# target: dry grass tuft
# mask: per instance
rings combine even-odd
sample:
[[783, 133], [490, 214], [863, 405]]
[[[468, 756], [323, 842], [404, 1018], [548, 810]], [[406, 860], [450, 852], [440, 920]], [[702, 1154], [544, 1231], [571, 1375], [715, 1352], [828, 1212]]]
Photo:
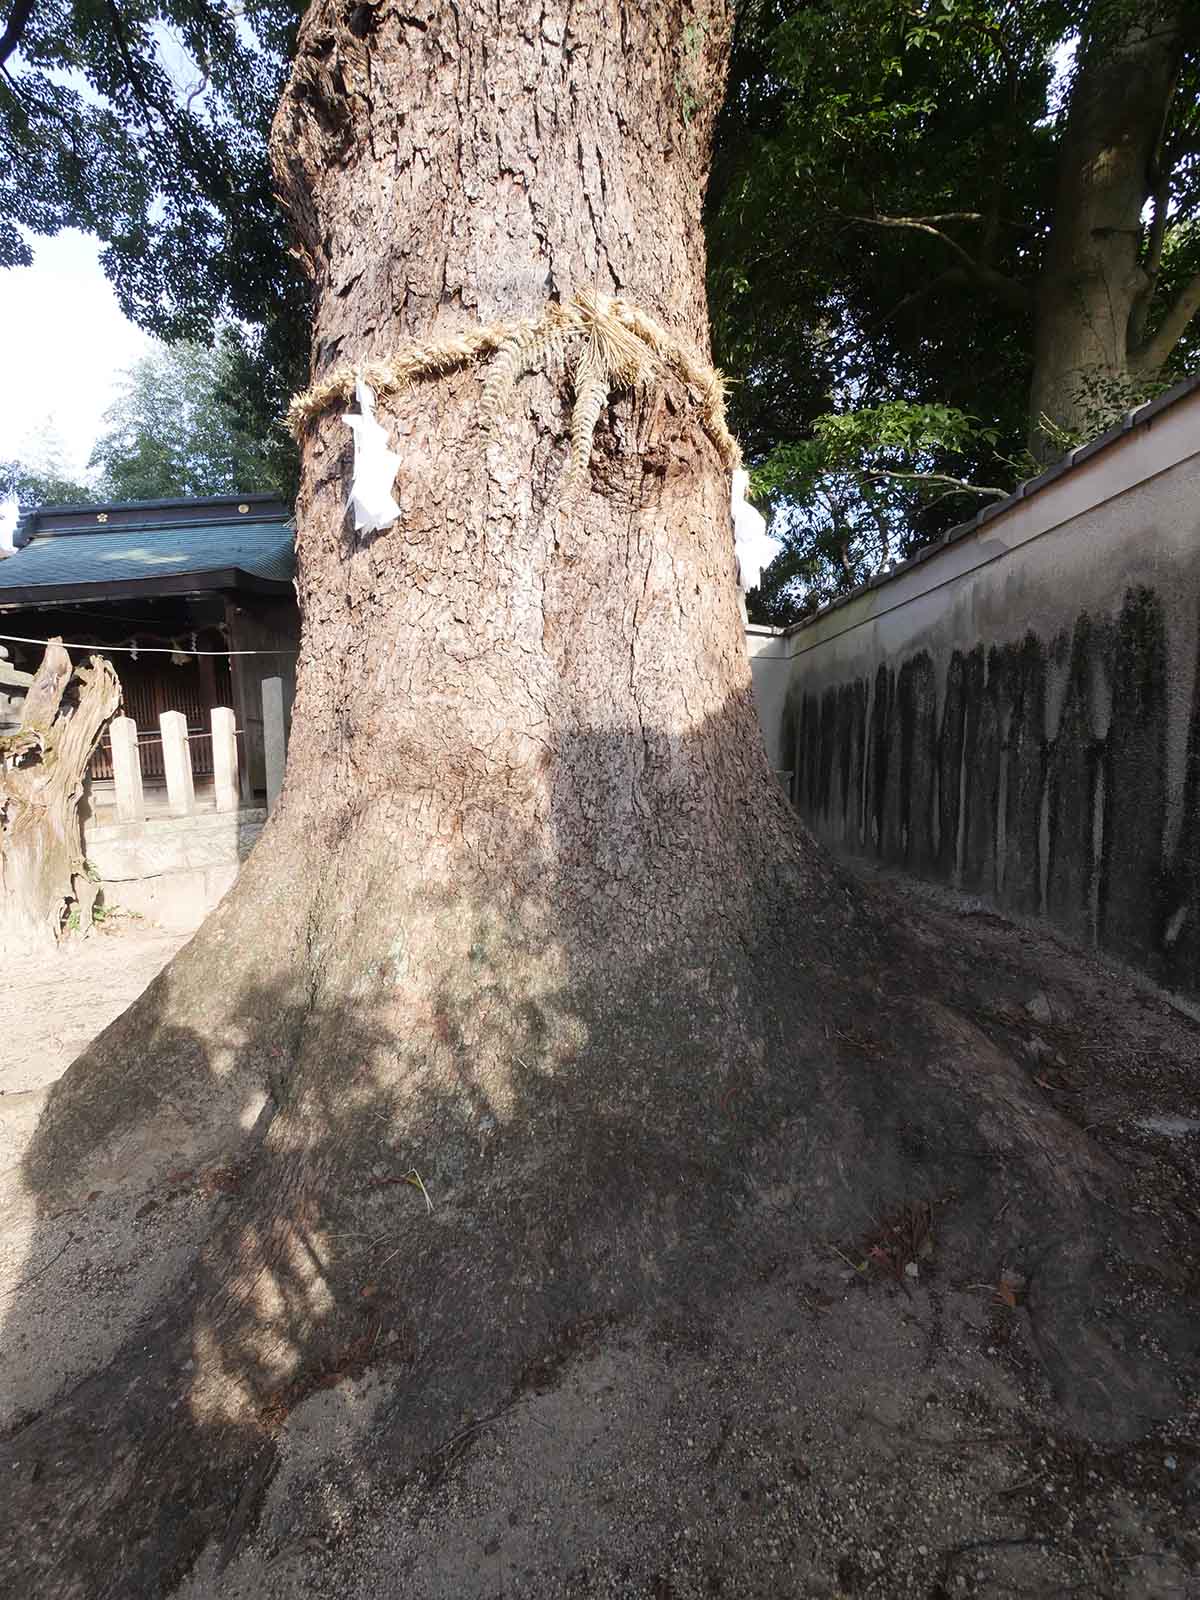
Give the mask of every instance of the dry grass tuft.
[[929, 1200], [922, 1199], [904, 1204], [878, 1218], [876, 1224], [863, 1242], [865, 1261], [904, 1285], [909, 1267], [917, 1267], [933, 1253], [933, 1207]]

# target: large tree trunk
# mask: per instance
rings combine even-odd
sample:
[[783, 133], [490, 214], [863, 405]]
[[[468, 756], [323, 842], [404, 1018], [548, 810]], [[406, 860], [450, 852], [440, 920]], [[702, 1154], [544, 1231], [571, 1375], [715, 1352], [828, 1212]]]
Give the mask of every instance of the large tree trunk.
[[[1053, 429], [1076, 435], [1096, 431], [1108, 409], [1125, 407], [1140, 309], [1152, 289], [1142, 259], [1142, 212], [1154, 187], [1154, 172], [1183, 54], [1182, 7], [1155, 7], [1149, 21], [1135, 25], [1118, 43], [1107, 37], [1095, 40], [1079, 62], [1058, 157], [1057, 196], [1046, 262], [1039, 281], [1030, 408], [1030, 446], [1036, 456], [1047, 459], [1062, 451]], [[1138, 378], [1154, 377], [1139, 350]]]
[[[769, 769], [755, 720], [734, 584], [728, 478], [691, 395], [673, 381], [607, 408], [583, 485], [565, 484], [571, 396], [560, 371], [539, 367], [520, 382], [507, 420], [483, 432], [477, 371], [422, 382], [381, 407], [401, 457], [398, 523], [360, 542], [345, 521], [351, 436], [334, 413], [307, 434], [297, 532], [303, 632], [286, 788], [235, 889], [177, 961], [69, 1072], [53, 1095], [21, 1177], [47, 1227], [97, 1171], [121, 1173], [111, 1204], [132, 1206], [163, 1171], [219, 1159], [235, 1190], [179, 1290], [107, 1353], [74, 1361], [75, 1386], [13, 1445], [41, 1475], [10, 1474], [10, 1524], [36, 1530], [0, 1571], [15, 1593], [92, 1596], [120, 1569], [123, 1595], [155, 1593], [207, 1544], [217, 1566], [235, 1549], [269, 1481], [280, 1419], [329, 1376], [387, 1362], [387, 1418], [354, 1460], [364, 1480], [409, 1473], [438, 1444], [556, 1362], [584, 1327], [664, 1315], [743, 1282], [745, 1230], [793, 1250], [797, 1228], [832, 1237], [859, 1227], [867, 1204], [959, 1190], [954, 1222], [970, 1260], [994, 1224], [1040, 1239], [1043, 1350], [1066, 1401], [1112, 1432], [1143, 1424], [1168, 1391], [1112, 1346], [1117, 1317], [1081, 1332], [1097, 1294], [1117, 1298], [1087, 1242], [1087, 1210], [1114, 1182], [1110, 1166], [969, 1023], [919, 992], [937, 987], [936, 967], [879, 920], [798, 827]], [[316, 3], [273, 137], [277, 170], [316, 289], [315, 374], [480, 322], [532, 315], [582, 289], [618, 294], [704, 347], [706, 335], [700, 205], [730, 21], [723, 3], [636, 5], [610, 0], [508, 14], [471, 3], [397, 11]], [[911, 986], [874, 1020], [883, 983]]]
[[120, 704], [120, 686], [110, 663], [98, 656], [74, 670], [60, 639], [52, 639], [26, 696], [19, 730], [0, 737], [0, 958], [13, 960], [52, 948], [67, 927], [72, 907], [79, 911], [86, 933], [95, 896], [89, 884], [84, 856], [79, 808], [87, 766], [104, 729]]

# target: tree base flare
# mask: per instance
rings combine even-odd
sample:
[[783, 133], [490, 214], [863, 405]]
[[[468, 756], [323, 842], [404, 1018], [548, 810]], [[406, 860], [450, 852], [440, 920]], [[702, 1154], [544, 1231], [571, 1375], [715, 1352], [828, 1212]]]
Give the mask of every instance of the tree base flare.
[[[96, 1595], [119, 1562], [122, 1595], [160, 1594], [195, 1569], [215, 1593], [269, 1498], [295, 1413], [356, 1383], [373, 1396], [353, 1459], [362, 1495], [422, 1472], [432, 1480], [514, 1401], [557, 1385], [575, 1356], [723, 1325], [759, 1304], [767, 1278], [795, 1272], [823, 1295], [840, 1273], [899, 1296], [897, 1316], [1014, 1273], [1030, 1363], [1055, 1392], [1061, 1427], [1086, 1440], [1138, 1437], [1182, 1407], [1188, 1330], [1179, 1298], [1180, 1243], [1128, 1218], [1124, 1171], [1039, 1091], [993, 1029], [980, 1025], [961, 982], [970, 958], [893, 915], [814, 854], [801, 885], [793, 866], [755, 878], [742, 920], [708, 916], [685, 894], [673, 936], [607, 946], [589, 914], [550, 942], [541, 931], [541, 896], [398, 900], [346, 922], [320, 912], [322, 885], [309, 885], [303, 940], [270, 952], [277, 974], [227, 990], [198, 1034], [195, 987], [233, 934], [238, 906], [228, 902], [182, 957], [61, 1081], [23, 1169], [49, 1227], [63, 1206], [83, 1201], [97, 1165], [139, 1147], [137, 1200], [176, 1189], [182, 1138], [212, 1191], [207, 1243], [115, 1356], [9, 1439], [11, 1515], [36, 1531], [0, 1570], [18, 1593]], [[914, 1205], [928, 1208], [935, 1252], [916, 1280], [871, 1258], [893, 1218]], [[270, 1099], [253, 1132], [242, 1127], [255, 1080]], [[412, 948], [419, 917], [426, 931], [423, 961]], [[433, 1207], [405, 1177], [416, 1168]], [[19, 1336], [19, 1302], [5, 1337]]]

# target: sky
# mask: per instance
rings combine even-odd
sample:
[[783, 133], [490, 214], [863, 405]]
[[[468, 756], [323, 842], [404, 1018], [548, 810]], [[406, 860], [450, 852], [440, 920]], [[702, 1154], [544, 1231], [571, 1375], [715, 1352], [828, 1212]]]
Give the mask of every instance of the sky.
[[115, 396], [119, 374], [154, 345], [152, 339], [124, 318], [99, 262], [100, 242], [73, 229], [48, 239], [26, 236], [35, 256], [33, 266], [0, 269], [0, 342], [6, 381], [0, 387], [0, 460], [15, 457], [34, 462], [44, 455], [49, 436], [57, 436], [66, 472], [82, 477], [104, 412]]
[[[66, 230], [52, 238], [39, 238], [22, 231], [35, 256], [33, 266], [0, 269], [0, 349], [6, 381], [0, 388], [0, 460], [15, 458], [40, 464], [51, 440], [60, 447], [63, 471], [82, 479], [106, 409], [114, 400], [121, 372], [156, 343], [123, 316], [99, 262], [101, 242], [77, 230]], [[153, 25], [160, 61], [175, 80], [181, 99], [195, 88], [203, 74], [165, 24]], [[55, 71], [50, 75], [98, 104], [99, 97], [80, 73]], [[247, 38], [253, 37], [243, 18], [237, 24]]]

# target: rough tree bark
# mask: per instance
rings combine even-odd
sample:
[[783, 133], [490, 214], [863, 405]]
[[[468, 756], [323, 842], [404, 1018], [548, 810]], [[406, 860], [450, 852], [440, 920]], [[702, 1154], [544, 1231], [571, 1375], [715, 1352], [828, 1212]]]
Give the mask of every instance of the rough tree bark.
[[[1030, 446], [1037, 457], [1052, 457], [1060, 449], [1043, 429], [1043, 418], [1072, 433], [1085, 431], [1099, 391], [1157, 375], [1200, 304], [1200, 283], [1185, 288], [1178, 303], [1166, 310], [1153, 337], [1145, 337], [1146, 313], [1154, 293], [1168, 204], [1170, 163], [1162, 144], [1185, 48], [1185, 9], [1180, 5], [1146, 7], [1149, 19], [1133, 26], [1118, 43], [1102, 38], [1083, 54], [1073, 88], [1058, 158], [1057, 195], [1046, 261], [1038, 282], [1033, 376], [1030, 403]], [[1149, 199], [1156, 208], [1148, 242], [1141, 216]]]
[[104, 729], [120, 705], [120, 686], [110, 663], [96, 656], [74, 670], [60, 639], [52, 639], [27, 694], [18, 731], [0, 737], [0, 957], [11, 959], [49, 949], [62, 937], [72, 906], [79, 909], [86, 930], [95, 896], [86, 875], [79, 808], [87, 765]]
[[[306, 437], [297, 529], [303, 638], [285, 792], [232, 893], [173, 965], [56, 1086], [20, 1178], [46, 1226], [104, 1170], [111, 1204], [136, 1204], [163, 1173], [219, 1159], [234, 1191], [179, 1286], [10, 1442], [8, 1523], [25, 1534], [0, 1567], [10, 1593], [156, 1595], [206, 1548], [217, 1567], [234, 1549], [270, 1479], [280, 1418], [328, 1375], [384, 1361], [392, 1400], [354, 1467], [364, 1478], [408, 1473], [469, 1416], [489, 1414], [529, 1373], [548, 1370], [581, 1327], [704, 1309], [747, 1277], [746, 1230], [786, 1247], [861, 1226], [864, 1205], [957, 1191], [946, 1225], [966, 1254], [1035, 1241], [1039, 1345], [1067, 1406], [1103, 1432], [1136, 1429], [1175, 1398], [1169, 1381], [1132, 1354], [1118, 1286], [1099, 1263], [1089, 1210], [1118, 1180], [1108, 1163], [942, 995], [932, 960], [877, 916], [799, 829], [768, 767], [755, 720], [734, 584], [728, 479], [682, 388], [619, 398], [606, 410], [582, 493], [563, 493], [570, 397], [560, 373], [536, 370], [521, 382], [509, 421], [481, 434], [476, 371], [421, 384], [381, 407], [401, 456], [399, 523], [359, 543], [345, 522], [350, 434], [331, 413]], [[397, 10], [316, 0], [272, 141], [280, 182], [315, 289], [314, 375], [440, 332], [527, 314], [582, 287], [620, 294], [703, 346], [706, 326], [700, 206], [730, 22], [724, 0], [436, 7], [428, 0]]]

